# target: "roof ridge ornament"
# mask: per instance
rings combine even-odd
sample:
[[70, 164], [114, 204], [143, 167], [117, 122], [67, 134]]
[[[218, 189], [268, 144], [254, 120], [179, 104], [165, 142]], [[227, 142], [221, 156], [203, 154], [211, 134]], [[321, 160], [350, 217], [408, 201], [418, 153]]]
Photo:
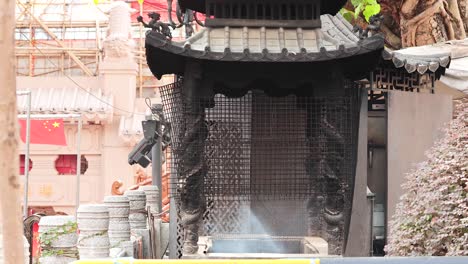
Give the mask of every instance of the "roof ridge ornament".
[[381, 32], [381, 27], [384, 17], [382, 14], [378, 14], [370, 17], [369, 22], [369, 24], [366, 29], [361, 28], [360, 26], [356, 25], [353, 28], [353, 32], [357, 32], [359, 33], [359, 37], [361, 40], [369, 37], [369, 33], [373, 34], [374, 35]]
[[171, 39], [172, 39], [172, 36], [171, 31], [169, 27], [171, 27], [175, 30], [175, 26], [169, 23], [165, 23], [161, 21], [159, 21], [161, 17], [160, 13], [154, 12], [150, 12], [147, 14], [150, 19], [151, 20], [147, 23], [145, 22], [142, 16], [138, 16], [137, 19], [138, 22], [142, 23], [143, 26], [147, 28], [151, 28], [151, 31], [163, 34], [166, 38]]

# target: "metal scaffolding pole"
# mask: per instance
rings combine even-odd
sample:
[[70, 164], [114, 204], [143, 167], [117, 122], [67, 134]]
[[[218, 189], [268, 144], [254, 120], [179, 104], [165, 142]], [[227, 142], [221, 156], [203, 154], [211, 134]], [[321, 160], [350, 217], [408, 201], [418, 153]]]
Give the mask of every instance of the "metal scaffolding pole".
[[156, 132], [158, 135], [156, 144], [152, 147], [152, 184], [158, 187], [158, 191], [159, 189], [157, 200], [159, 213], [162, 213], [162, 154], [162, 139], [163, 135], [162, 126], [163, 112], [163, 108], [161, 104], [153, 104], [152, 109], [156, 111], [159, 119], [157, 122]]
[[77, 162], [76, 177], [77, 175], [76, 184], [77, 184], [76, 189], [77, 187], [76, 194], [76, 210], [75, 212], [77, 213], [79, 207], [80, 201], [80, 187], [81, 167], [81, 147], [80, 149], [81, 143], [81, 138], [82, 122], [81, 115], [78, 121], [77, 141]]
[[158, 212], [162, 214], [162, 172], [161, 155], [162, 145], [161, 141], [161, 137], [157, 138], [157, 143], [153, 146], [152, 151], [152, 185], [157, 186], [159, 191], [158, 192], [157, 202], [158, 204]]
[[27, 96], [27, 100], [26, 129], [26, 140], [25, 145], [26, 143], [25, 158], [25, 169], [24, 173], [25, 177], [24, 188], [24, 198], [23, 213], [23, 217], [26, 218], [28, 217], [28, 204], [29, 182], [29, 166], [30, 144], [30, 127], [31, 113], [30, 115], [31, 107], [31, 91], [18, 91], [16, 92], [17, 96]]
[[[175, 191], [173, 188], [169, 188], [170, 207], [169, 214], [169, 240], [168, 244], [169, 254], [169, 259], [178, 259], [178, 254], [177, 239], [178, 233], [177, 229], [178, 225], [177, 218], [178, 218], [177, 213], [178, 209], [177, 207], [177, 203], [174, 197], [175, 195]], [[171, 173], [169, 179], [169, 185], [175, 183], [177, 179], [177, 172], [174, 166], [170, 166]], [[173, 153], [170, 154], [174, 157]], [[172, 153], [172, 148], [171, 151]]]

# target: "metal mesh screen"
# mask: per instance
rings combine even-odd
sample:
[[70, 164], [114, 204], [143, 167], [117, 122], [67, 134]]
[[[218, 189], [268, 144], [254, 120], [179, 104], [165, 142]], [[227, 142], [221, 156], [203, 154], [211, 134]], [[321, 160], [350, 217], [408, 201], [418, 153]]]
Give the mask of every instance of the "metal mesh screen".
[[[202, 182], [186, 182], [201, 185], [207, 206], [204, 216], [203, 235], [237, 234], [256, 233], [255, 227], [245, 228], [246, 224], [252, 226], [252, 217], [263, 224], [265, 233], [278, 236], [301, 236], [315, 235], [323, 237], [331, 244], [330, 253], [340, 254], [346, 235], [346, 220], [338, 225], [338, 230], [333, 226], [327, 226], [324, 214], [326, 208], [342, 212], [348, 220], [351, 212], [357, 145], [357, 132], [359, 120], [359, 90], [354, 83], [347, 82], [342, 96], [324, 97], [304, 97], [293, 95], [282, 97], [270, 97], [260, 90], [251, 91], [239, 98], [229, 98], [218, 93], [214, 99], [214, 107], [204, 108], [209, 98], [184, 98], [181, 83], [164, 87], [161, 91], [165, 114], [172, 125], [173, 163], [177, 175], [172, 175], [170, 188], [174, 198], [180, 199], [181, 174], [200, 173], [204, 175]], [[203, 127], [191, 136], [188, 127], [199, 127], [199, 118], [203, 118]], [[193, 114], [193, 103], [198, 102], [197, 109], [203, 109], [203, 114]], [[289, 219], [297, 219], [292, 226]], [[187, 138], [192, 138], [191, 143], [187, 143]], [[189, 100], [192, 106], [188, 107]]]
[[[294, 95], [278, 98], [269, 97], [260, 91], [253, 91], [240, 98], [229, 98], [219, 94], [215, 96], [215, 107], [205, 109], [205, 123], [208, 129], [208, 134], [205, 141], [198, 150], [207, 164], [207, 170], [204, 180], [204, 196], [208, 198], [227, 200], [273, 199], [304, 199], [313, 194], [328, 192], [332, 195], [336, 190], [322, 187], [332, 181], [338, 181], [348, 189], [352, 186], [355, 167], [355, 138], [358, 120], [358, 110], [357, 89], [346, 89], [347, 95], [340, 97], [299, 97]], [[164, 87], [161, 91], [165, 113], [173, 128], [173, 149], [184, 148], [180, 132], [186, 118], [185, 107], [180, 85]], [[178, 196], [177, 181], [171, 181], [172, 194]], [[181, 158], [175, 155], [171, 164], [178, 165]]]

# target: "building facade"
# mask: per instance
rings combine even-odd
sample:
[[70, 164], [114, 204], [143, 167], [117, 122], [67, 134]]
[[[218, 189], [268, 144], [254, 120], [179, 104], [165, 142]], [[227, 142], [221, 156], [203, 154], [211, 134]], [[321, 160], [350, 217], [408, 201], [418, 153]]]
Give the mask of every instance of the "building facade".
[[[147, 96], [153, 104], [160, 102], [155, 88], [173, 80], [171, 76], [161, 81], [156, 81], [147, 68], [144, 54], [139, 52], [140, 36], [144, 35], [145, 30], [138, 25], [135, 20], [138, 10], [132, 9], [133, 4], [120, 1], [105, 3], [94, 6], [88, 2], [76, 1], [68, 6], [38, 0], [35, 4], [20, 2], [17, 6], [17, 27], [16, 31], [17, 47], [17, 91], [31, 91], [31, 114], [37, 115], [46, 114], [80, 114], [83, 122], [81, 141], [82, 168], [80, 197], [81, 203], [100, 203], [105, 195], [111, 195], [112, 185], [114, 181], [121, 181], [124, 189], [135, 184], [137, 167], [128, 165], [128, 155], [134, 146], [142, 137], [141, 122], [148, 112], [148, 106], [144, 103]], [[64, 118], [67, 146], [31, 145], [30, 153], [29, 198], [29, 207], [35, 212], [50, 211], [51, 207], [56, 211], [74, 214], [77, 188], [76, 179], [77, 120]], [[26, 114], [28, 106], [26, 96], [18, 96], [18, 114]], [[20, 165], [24, 176], [25, 143], [20, 142]], [[159, 9], [163, 1], [155, 1], [156, 5], [145, 5], [145, 12]], [[151, 175], [149, 167], [146, 172]], [[61, 14], [63, 7], [65, 12]]]

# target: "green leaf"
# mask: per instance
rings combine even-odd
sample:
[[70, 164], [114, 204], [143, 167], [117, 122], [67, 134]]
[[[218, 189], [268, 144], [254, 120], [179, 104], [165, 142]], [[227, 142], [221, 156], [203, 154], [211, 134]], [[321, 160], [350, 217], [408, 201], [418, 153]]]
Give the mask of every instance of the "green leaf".
[[356, 8], [357, 6], [363, 3], [363, 1], [366, 1], [364, 0], [351, 0], [352, 5]]
[[430, 222], [432, 220], [433, 216], [431, 215], [426, 215], [425, 217], [427, 222], [428, 220]]
[[354, 14], [356, 20], [357, 18], [360, 14], [363, 8], [364, 8], [364, 4], [362, 3], [360, 4], [355, 8], [355, 11]]
[[377, 0], [365, 0], [365, 4], [368, 5], [377, 5], [378, 4]]
[[372, 4], [374, 5], [370, 5], [366, 6], [364, 11], [363, 14], [367, 22], [369, 22], [370, 17], [373, 17], [371, 16], [379, 14], [381, 10], [381, 6], [378, 4]]
[[343, 7], [340, 11], [340, 13], [347, 21], [351, 23], [353, 21], [354, 17], [354, 12], [346, 9], [344, 8]]

